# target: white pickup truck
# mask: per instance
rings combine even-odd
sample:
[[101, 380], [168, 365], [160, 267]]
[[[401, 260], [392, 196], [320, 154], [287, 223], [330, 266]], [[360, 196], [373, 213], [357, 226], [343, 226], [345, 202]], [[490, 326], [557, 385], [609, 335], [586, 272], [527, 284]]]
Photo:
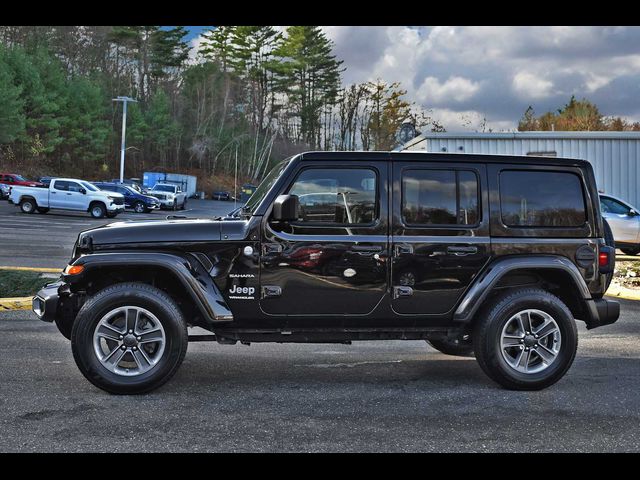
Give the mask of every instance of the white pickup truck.
[[24, 213], [46, 213], [51, 209], [82, 211], [89, 212], [93, 218], [114, 217], [125, 210], [124, 197], [121, 193], [100, 190], [90, 183], [84, 180], [64, 178], [56, 178], [51, 180], [48, 187], [30, 187], [18, 186], [12, 187], [9, 198], [9, 202], [19, 206]]
[[147, 194], [157, 198], [160, 202], [162, 208], [175, 210], [180, 209], [184, 210], [187, 203], [187, 195], [181, 190], [180, 186], [174, 184], [156, 183], [154, 186]]

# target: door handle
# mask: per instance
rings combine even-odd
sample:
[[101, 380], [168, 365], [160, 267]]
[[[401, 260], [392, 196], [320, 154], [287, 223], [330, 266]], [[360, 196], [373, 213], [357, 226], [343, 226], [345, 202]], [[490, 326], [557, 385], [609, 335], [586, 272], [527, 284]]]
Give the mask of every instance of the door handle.
[[408, 297], [413, 295], [413, 291], [412, 287], [406, 286], [395, 286], [393, 289], [393, 298], [396, 299], [402, 297]]
[[409, 244], [396, 244], [394, 247], [394, 252], [395, 256], [398, 256], [406, 254], [412, 254], [413, 252], [413, 246]]
[[478, 248], [474, 246], [448, 246], [447, 249], [447, 253], [459, 256], [469, 255], [470, 254], [474, 254], [478, 252]]
[[53, 191], [52, 190], [51, 194], [57, 194], [57, 192]]

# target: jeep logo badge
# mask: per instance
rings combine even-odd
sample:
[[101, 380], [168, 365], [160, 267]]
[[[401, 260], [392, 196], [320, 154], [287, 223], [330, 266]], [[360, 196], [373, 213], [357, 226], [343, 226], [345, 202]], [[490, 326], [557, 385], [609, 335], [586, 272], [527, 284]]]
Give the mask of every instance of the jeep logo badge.
[[254, 299], [255, 287], [242, 287], [237, 285], [233, 285], [229, 291], [229, 298], [234, 299]]

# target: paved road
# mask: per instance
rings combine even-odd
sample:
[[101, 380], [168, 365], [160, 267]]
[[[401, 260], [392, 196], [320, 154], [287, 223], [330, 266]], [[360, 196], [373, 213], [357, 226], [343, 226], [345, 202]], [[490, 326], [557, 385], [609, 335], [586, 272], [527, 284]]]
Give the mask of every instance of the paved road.
[[555, 386], [540, 392], [513, 392], [501, 389], [486, 378], [474, 360], [445, 356], [427, 347], [424, 342], [359, 342], [351, 346], [254, 344], [250, 346], [224, 346], [216, 344], [190, 344], [186, 360], [177, 375], [161, 389], [146, 396], [126, 397], [108, 395], [89, 384], [75, 367], [68, 342], [50, 325], [36, 320], [30, 312], [0, 313], [0, 451], [183, 451], [187, 452], [208, 451], [475, 451], [556, 452], [640, 451], [640, 303], [622, 301], [622, 318], [616, 324], [587, 332], [579, 323], [580, 343], [577, 359], [568, 374]]
[[0, 200], [0, 265], [57, 268], [64, 268], [70, 258], [73, 245], [79, 232], [97, 226], [118, 221], [131, 221], [149, 219], [163, 219], [170, 214], [174, 214], [204, 218], [227, 214], [234, 206], [234, 202], [189, 199], [186, 210], [174, 212], [168, 211], [155, 211], [148, 214], [137, 214], [129, 210], [114, 219], [94, 220], [88, 213], [76, 212], [52, 211], [46, 214], [24, 214], [15, 206]]

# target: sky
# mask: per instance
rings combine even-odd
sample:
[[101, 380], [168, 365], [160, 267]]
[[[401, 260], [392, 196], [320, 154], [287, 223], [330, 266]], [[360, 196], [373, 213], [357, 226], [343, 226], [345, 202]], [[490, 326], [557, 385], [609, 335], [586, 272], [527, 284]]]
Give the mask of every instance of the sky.
[[[343, 81], [345, 85], [379, 78], [389, 82], [400, 82], [407, 91], [407, 99], [424, 108], [449, 131], [477, 130], [485, 117], [486, 127], [498, 131], [514, 130], [529, 104], [539, 114], [560, 108], [574, 95], [579, 99], [584, 97], [595, 103], [604, 115], [621, 116], [633, 121], [640, 121], [640, 27], [614, 27], [544, 26], [540, 27], [406, 26], [326, 26], [322, 29], [335, 44], [334, 52], [344, 63]], [[207, 27], [188, 27], [192, 44], [196, 49], [201, 31]]]

